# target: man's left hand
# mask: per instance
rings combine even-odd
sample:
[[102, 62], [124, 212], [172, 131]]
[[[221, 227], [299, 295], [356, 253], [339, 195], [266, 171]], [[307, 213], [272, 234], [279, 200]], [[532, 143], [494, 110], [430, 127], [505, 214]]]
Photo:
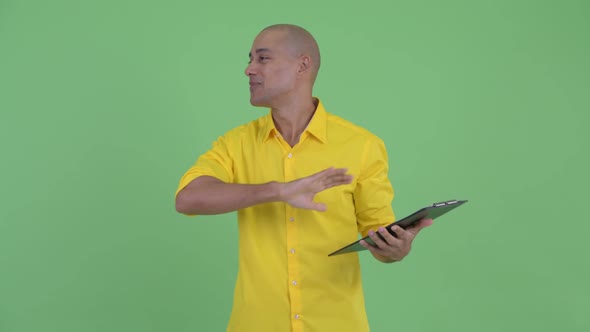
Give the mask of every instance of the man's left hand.
[[377, 231], [381, 236], [380, 238], [377, 233], [371, 230], [368, 235], [376, 245], [374, 246], [363, 240], [360, 241], [360, 244], [371, 252], [376, 259], [386, 263], [400, 261], [409, 254], [413, 240], [422, 229], [433, 224], [433, 219], [423, 219], [405, 230], [398, 226], [392, 226], [391, 230], [396, 234], [396, 238], [388, 232], [384, 227], [380, 227]]

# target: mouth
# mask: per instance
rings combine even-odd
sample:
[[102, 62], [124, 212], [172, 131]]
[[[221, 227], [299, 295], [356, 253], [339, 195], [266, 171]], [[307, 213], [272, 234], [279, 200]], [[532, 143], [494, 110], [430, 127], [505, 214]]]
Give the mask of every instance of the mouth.
[[251, 91], [256, 87], [260, 85], [261, 85], [261, 83], [255, 82], [251, 82], [249, 83], [250, 87], [250, 91]]

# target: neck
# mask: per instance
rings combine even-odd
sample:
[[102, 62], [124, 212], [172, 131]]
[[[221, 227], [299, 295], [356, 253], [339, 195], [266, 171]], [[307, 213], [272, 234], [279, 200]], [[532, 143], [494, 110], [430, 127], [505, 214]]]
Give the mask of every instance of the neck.
[[271, 110], [273, 120], [276, 128], [280, 133], [284, 140], [292, 147], [298, 143], [301, 135], [309, 123], [316, 109], [318, 100], [311, 97], [307, 98], [297, 99], [283, 107], [273, 107]]

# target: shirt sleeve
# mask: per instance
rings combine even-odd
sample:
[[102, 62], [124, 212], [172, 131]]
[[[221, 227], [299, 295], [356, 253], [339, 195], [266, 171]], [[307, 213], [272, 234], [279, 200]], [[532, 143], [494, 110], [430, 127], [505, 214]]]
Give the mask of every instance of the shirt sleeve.
[[381, 226], [387, 225], [395, 220], [394, 212], [391, 205], [394, 195], [393, 188], [388, 177], [388, 158], [386, 149], [382, 140], [378, 138], [372, 138], [365, 145], [361, 165], [361, 171], [358, 178], [354, 193], [354, 199], [356, 212], [358, 231], [364, 236], [368, 235], [369, 230], [374, 230]]
[[234, 178], [233, 175], [233, 160], [229, 146], [229, 140], [226, 134], [225, 136], [219, 137], [212, 145], [211, 149], [199, 157], [194, 165], [184, 174], [179, 183], [175, 196], [193, 180], [201, 176], [211, 176], [227, 183], [232, 183]]

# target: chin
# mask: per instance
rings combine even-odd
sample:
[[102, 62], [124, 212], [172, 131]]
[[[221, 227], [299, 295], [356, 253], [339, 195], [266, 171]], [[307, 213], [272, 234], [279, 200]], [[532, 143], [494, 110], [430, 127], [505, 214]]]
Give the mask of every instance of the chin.
[[251, 97], [250, 99], [250, 103], [252, 106], [261, 107], [268, 107], [268, 105], [264, 100]]

